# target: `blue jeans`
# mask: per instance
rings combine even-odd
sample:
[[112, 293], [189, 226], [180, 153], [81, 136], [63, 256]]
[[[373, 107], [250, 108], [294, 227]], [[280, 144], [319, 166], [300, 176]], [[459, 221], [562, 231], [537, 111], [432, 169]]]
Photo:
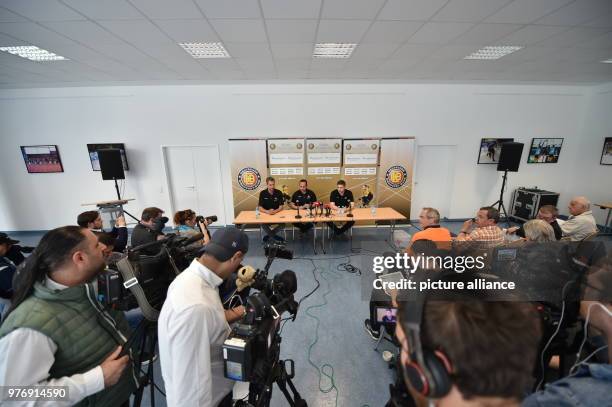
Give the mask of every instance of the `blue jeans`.
[[612, 365], [606, 364], [585, 364], [580, 366], [578, 370], [574, 376], [564, 378], [547, 385], [543, 391], [536, 392], [525, 399], [522, 404], [523, 407], [557, 407], [572, 406], [599, 407], [610, 405], [610, 389], [612, 389]]

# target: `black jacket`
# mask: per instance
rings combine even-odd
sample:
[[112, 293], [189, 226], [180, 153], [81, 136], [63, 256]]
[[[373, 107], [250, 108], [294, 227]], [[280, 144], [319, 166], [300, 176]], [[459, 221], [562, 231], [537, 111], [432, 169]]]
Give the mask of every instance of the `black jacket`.
[[[563, 234], [562, 230], [560, 226], [556, 220], [550, 224], [553, 229], [555, 236], [556, 240], [560, 240], [562, 238]], [[523, 226], [522, 226], [516, 231], [516, 235], [525, 238], [525, 234]]]
[[[132, 248], [148, 243], [152, 242], [157, 241], [157, 236], [164, 234], [139, 223], [132, 231], [131, 240], [131, 244]], [[154, 255], [158, 253], [160, 249], [159, 247], [155, 246], [153, 247], [144, 249], [142, 252], [143, 254]]]

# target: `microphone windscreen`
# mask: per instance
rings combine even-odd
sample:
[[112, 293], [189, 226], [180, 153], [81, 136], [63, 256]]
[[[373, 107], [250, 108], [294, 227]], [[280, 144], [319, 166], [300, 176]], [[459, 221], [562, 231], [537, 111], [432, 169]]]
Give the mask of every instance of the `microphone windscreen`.
[[273, 280], [275, 288], [278, 288], [279, 292], [283, 297], [287, 297], [297, 291], [297, 278], [295, 272], [290, 270], [286, 270], [281, 273], [274, 276]]

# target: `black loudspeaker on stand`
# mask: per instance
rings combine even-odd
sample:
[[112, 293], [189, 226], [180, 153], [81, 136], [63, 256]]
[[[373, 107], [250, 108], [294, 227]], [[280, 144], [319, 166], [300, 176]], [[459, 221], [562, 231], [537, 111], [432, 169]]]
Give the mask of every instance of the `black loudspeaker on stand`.
[[[97, 150], [99, 162], [103, 180], [113, 180], [114, 182], [118, 200], [122, 200], [117, 180], [121, 180], [125, 179], [125, 176], [121, 154], [121, 150], [117, 149], [103, 149], [101, 150]], [[140, 220], [122, 208], [122, 212], [126, 214], [138, 222], [140, 222]]]
[[507, 142], [501, 144], [501, 151], [498, 164], [497, 171], [504, 171], [499, 199], [489, 206], [493, 207], [497, 207], [498, 211], [502, 214], [506, 222], [508, 222], [508, 214], [504, 204], [504, 192], [506, 187], [508, 172], [518, 172], [524, 144], [516, 142]]

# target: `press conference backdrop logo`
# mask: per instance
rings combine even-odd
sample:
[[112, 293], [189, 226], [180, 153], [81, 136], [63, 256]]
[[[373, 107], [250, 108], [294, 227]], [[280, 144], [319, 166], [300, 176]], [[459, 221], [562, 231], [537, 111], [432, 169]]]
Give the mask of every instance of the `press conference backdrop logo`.
[[255, 169], [251, 167], [248, 167], [241, 169], [238, 175], [238, 182], [241, 187], [246, 190], [254, 190], [260, 186], [261, 182], [261, 176], [259, 172]]
[[406, 182], [408, 178], [406, 169], [403, 167], [398, 165], [392, 167], [387, 170], [385, 177], [385, 181], [388, 186], [395, 189], [402, 187]]

